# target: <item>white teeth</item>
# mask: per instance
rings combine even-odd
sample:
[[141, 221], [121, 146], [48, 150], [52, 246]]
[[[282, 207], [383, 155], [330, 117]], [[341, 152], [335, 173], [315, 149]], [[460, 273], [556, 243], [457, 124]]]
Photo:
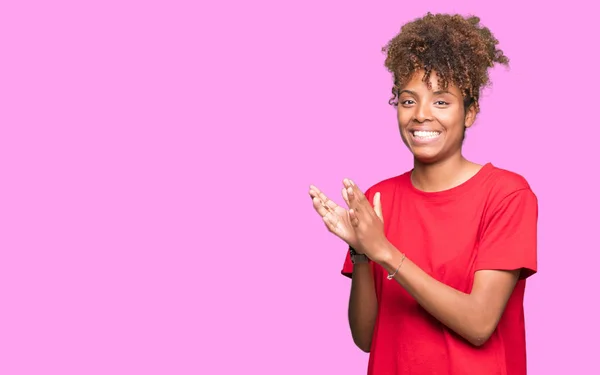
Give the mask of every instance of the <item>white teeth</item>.
[[431, 131], [414, 131], [414, 133], [413, 133], [416, 137], [423, 138], [433, 138], [437, 137], [440, 133], [441, 132]]

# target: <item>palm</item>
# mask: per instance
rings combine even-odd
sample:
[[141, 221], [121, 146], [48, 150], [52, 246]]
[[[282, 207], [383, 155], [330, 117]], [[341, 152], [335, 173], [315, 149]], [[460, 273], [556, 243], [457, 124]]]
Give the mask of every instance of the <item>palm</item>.
[[313, 206], [316, 211], [322, 218], [329, 231], [344, 241], [350, 246], [364, 253], [368, 256], [372, 255], [376, 257], [375, 253], [368, 253], [368, 248], [377, 250], [375, 245], [382, 243], [381, 239], [385, 237], [383, 225], [383, 217], [380, 192], [375, 192], [372, 203], [358, 187], [350, 179], [345, 179], [342, 194], [343, 199], [347, 205], [348, 209], [340, 206], [331, 200], [323, 193], [313, 185], [310, 186], [309, 194], [312, 198]]
[[317, 212], [321, 215], [327, 227], [330, 231], [349, 244], [355, 243], [355, 232], [350, 220], [348, 210], [332, 201], [323, 193], [313, 186], [311, 188], [310, 194], [313, 199], [313, 206]]
[[[355, 236], [354, 229], [350, 221], [348, 211], [344, 208], [338, 205], [327, 214], [331, 216], [328, 219], [333, 225], [332, 231], [343, 240], [350, 243], [354, 242]], [[333, 203], [332, 201], [329, 202]]]

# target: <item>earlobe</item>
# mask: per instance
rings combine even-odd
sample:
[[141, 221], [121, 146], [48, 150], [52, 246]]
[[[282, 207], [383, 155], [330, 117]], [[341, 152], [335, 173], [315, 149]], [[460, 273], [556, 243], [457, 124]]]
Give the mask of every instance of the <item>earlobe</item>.
[[475, 120], [476, 115], [475, 110], [473, 105], [471, 105], [467, 110], [465, 118], [465, 128], [468, 128], [472, 126]]

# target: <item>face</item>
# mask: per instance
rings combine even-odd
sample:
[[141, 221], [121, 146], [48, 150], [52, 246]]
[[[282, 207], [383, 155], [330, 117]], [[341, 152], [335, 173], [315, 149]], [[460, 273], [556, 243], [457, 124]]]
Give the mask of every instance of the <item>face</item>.
[[429, 164], [444, 160], [461, 153], [464, 130], [472, 125], [475, 117], [475, 111], [473, 105], [465, 111], [462, 94], [456, 86], [449, 84], [446, 91], [438, 86], [437, 75], [433, 71], [430, 76], [431, 90], [423, 80], [424, 72], [420, 70], [414, 74], [412, 79], [404, 86], [400, 92], [397, 111], [399, 126], [402, 139], [414, 156], [420, 162]]

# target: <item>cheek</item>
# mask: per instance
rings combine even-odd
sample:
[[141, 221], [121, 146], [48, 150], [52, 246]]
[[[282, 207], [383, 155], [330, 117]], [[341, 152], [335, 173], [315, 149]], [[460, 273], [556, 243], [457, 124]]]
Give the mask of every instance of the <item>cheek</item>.
[[444, 111], [446, 112], [441, 112], [436, 115], [436, 117], [441, 124], [442, 124], [446, 131], [451, 132], [455, 132], [460, 131], [461, 133], [464, 126], [464, 118], [460, 114], [453, 111]]
[[397, 115], [398, 123], [401, 129], [407, 127], [410, 122], [412, 118], [412, 115], [406, 111], [399, 111]]

